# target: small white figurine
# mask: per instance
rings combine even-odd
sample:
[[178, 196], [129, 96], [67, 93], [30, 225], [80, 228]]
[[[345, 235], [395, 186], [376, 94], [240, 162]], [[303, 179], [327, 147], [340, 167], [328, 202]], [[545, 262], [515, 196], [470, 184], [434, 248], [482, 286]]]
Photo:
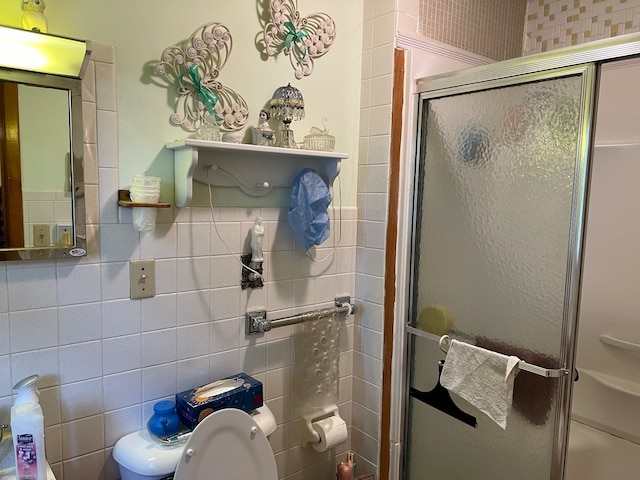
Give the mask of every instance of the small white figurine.
[[253, 133], [253, 142], [255, 145], [270, 146], [275, 143], [275, 135], [269, 124], [270, 113], [267, 109], [262, 109], [259, 114], [260, 122], [258, 127], [252, 129]]
[[254, 224], [251, 231], [251, 249], [252, 251], [251, 262], [261, 262], [264, 260], [263, 255], [263, 238], [265, 233], [265, 229], [262, 223], [263, 221], [261, 217], [256, 217]]
[[21, 9], [24, 11], [21, 19], [22, 28], [26, 30], [41, 32], [47, 32], [48, 26], [47, 20], [44, 15], [44, 11], [46, 7], [44, 0], [21, 0]]

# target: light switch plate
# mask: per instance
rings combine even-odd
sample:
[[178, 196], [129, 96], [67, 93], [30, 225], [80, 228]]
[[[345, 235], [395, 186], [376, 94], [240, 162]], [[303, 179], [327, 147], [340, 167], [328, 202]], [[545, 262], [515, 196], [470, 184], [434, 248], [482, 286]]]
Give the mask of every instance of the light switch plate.
[[155, 280], [155, 260], [152, 259], [148, 260], [140, 260], [130, 261], [130, 298], [132, 299], [152, 297], [155, 296], [156, 289]]
[[49, 224], [33, 224], [33, 241], [35, 247], [47, 247], [51, 245], [51, 230]]

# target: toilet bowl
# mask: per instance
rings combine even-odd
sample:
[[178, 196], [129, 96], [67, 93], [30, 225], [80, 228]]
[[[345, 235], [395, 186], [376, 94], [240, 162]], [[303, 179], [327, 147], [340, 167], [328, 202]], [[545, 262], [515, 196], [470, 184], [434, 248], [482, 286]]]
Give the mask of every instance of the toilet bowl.
[[272, 412], [264, 405], [251, 414], [232, 408], [219, 410], [209, 415], [197, 425], [185, 444], [167, 446], [145, 429], [125, 436], [118, 440], [114, 447], [113, 456], [120, 469], [121, 480], [163, 480], [168, 477], [177, 480], [202, 480], [206, 479], [235, 480], [250, 478], [266, 480], [277, 480], [278, 476], [274, 454], [266, 437], [275, 430], [276, 425]]

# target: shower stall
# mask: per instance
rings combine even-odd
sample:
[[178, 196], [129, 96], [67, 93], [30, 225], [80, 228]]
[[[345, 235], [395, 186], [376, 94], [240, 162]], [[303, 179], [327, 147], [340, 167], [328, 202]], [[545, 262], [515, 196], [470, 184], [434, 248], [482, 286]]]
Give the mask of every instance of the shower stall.
[[[398, 299], [394, 367], [392, 411], [392, 450], [397, 457], [397, 478], [410, 479], [472, 478], [498, 480], [595, 479], [596, 465], [581, 472], [580, 448], [589, 450], [574, 439], [583, 427], [626, 441], [632, 453], [640, 438], [639, 395], [640, 338], [634, 314], [640, 288], [617, 287], [614, 275], [604, 283], [598, 269], [606, 269], [606, 250], [618, 251], [612, 270], [626, 268], [629, 281], [634, 267], [640, 269], [640, 258], [631, 247], [640, 235], [623, 242], [629, 210], [618, 206], [609, 191], [619, 191], [610, 167], [630, 182], [640, 157], [640, 147], [612, 145], [601, 138], [612, 122], [602, 116], [609, 108], [600, 104], [608, 95], [600, 92], [619, 63], [640, 54], [640, 35], [635, 35], [418, 80], [415, 89], [414, 169], [406, 173], [408, 192], [400, 206], [411, 220], [400, 234], [399, 255]], [[507, 427], [503, 430], [475, 407], [439, 387], [439, 362], [447, 360], [437, 342], [443, 335], [523, 360], [531, 367], [517, 375]], [[603, 352], [592, 355], [593, 335]], [[625, 301], [605, 293], [626, 291]], [[620, 405], [612, 410], [605, 402], [615, 397]], [[606, 198], [605, 207], [594, 202]], [[613, 141], [634, 143], [632, 138]]]

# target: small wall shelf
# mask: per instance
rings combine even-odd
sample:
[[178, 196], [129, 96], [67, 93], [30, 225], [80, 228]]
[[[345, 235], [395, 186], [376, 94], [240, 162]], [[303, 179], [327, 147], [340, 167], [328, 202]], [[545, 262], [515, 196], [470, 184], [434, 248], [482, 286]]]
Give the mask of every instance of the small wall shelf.
[[349, 154], [343, 153], [281, 148], [191, 139], [185, 139], [165, 144], [166, 148], [174, 151], [175, 171], [175, 199], [177, 208], [191, 205], [193, 180], [216, 186], [237, 187], [246, 195], [257, 197], [266, 195], [274, 188], [289, 186], [297, 174], [304, 168], [308, 167], [317, 170], [331, 188], [334, 180], [340, 171], [341, 159], [347, 159]]
[[141, 208], [170, 208], [172, 204], [163, 202], [155, 203], [149, 203], [133, 202], [130, 197], [130, 190], [118, 190], [118, 202], [119, 206], [130, 208], [134, 207]]

